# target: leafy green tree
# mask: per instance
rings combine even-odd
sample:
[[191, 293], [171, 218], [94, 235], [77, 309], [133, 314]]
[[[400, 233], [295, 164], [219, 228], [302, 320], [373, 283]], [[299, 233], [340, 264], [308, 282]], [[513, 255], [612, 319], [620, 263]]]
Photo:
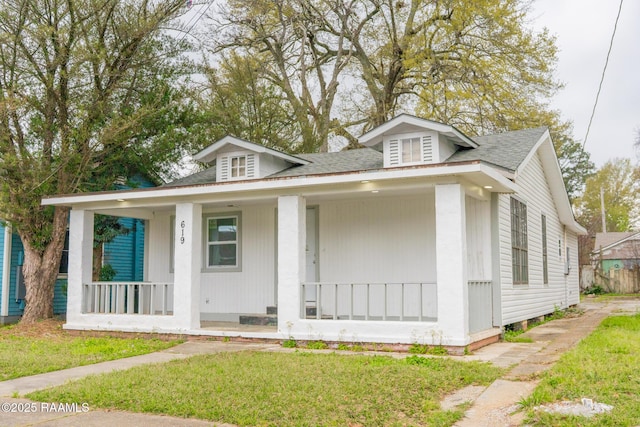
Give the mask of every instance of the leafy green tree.
[[607, 162], [591, 177], [587, 179], [584, 194], [576, 202], [579, 219], [588, 229], [591, 234], [602, 230], [601, 190], [604, 196], [606, 232], [613, 232], [631, 231], [640, 219], [640, 167], [632, 164], [630, 159], [624, 159], [614, 159]]
[[67, 0], [63, 2], [44, 0], [0, 0], [0, 215], [13, 225], [23, 242], [25, 254], [24, 275], [27, 292], [23, 323], [52, 316], [53, 287], [57, 276], [68, 220], [68, 207], [41, 207], [42, 196], [108, 188], [130, 169], [165, 172], [159, 165], [165, 159], [180, 156], [164, 134], [168, 126], [176, 134], [178, 120], [169, 104], [176, 101], [180, 93], [171, 87], [178, 51], [175, 45], [161, 35], [161, 29], [183, 11], [184, 0], [153, 2], [145, 0]]
[[201, 113], [200, 122], [204, 131], [209, 135], [208, 141], [220, 139], [228, 134], [270, 147], [296, 153], [300, 148], [301, 133], [295, 118], [288, 108], [281, 91], [265, 78], [261, 70], [262, 63], [259, 57], [248, 57], [232, 51], [228, 56], [223, 57], [216, 68], [209, 66], [205, 68], [206, 81], [203, 90], [197, 87], [195, 97], [198, 101], [198, 109]]
[[606, 232], [629, 231], [639, 225], [640, 217], [640, 166], [634, 166], [629, 159], [613, 159], [604, 164], [598, 171], [587, 179], [584, 192], [581, 197], [574, 200], [578, 221], [587, 229], [588, 235], [579, 237], [579, 247], [580, 265], [590, 264], [590, 255], [594, 248], [595, 233], [604, 231], [602, 225], [602, 196], [604, 196]]

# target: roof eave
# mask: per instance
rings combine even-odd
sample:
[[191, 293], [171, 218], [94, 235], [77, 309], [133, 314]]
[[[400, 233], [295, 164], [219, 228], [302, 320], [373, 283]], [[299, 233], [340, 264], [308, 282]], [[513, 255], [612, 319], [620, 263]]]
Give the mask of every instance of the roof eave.
[[150, 199], [166, 198], [183, 200], [192, 196], [227, 193], [236, 195], [243, 192], [265, 192], [295, 188], [307, 188], [318, 186], [360, 182], [364, 180], [373, 181], [383, 181], [410, 178], [440, 178], [448, 176], [470, 176], [484, 180], [480, 185], [485, 183], [494, 187], [491, 191], [504, 192], [516, 192], [516, 185], [499, 171], [479, 161], [451, 165], [447, 164], [416, 166], [377, 170], [354, 171], [343, 173], [318, 174], [309, 176], [266, 178], [266, 179], [169, 187], [164, 187], [114, 192], [103, 192], [63, 195], [43, 198], [42, 205], [67, 206], [79, 208], [91, 205], [98, 205], [102, 208], [113, 207], [113, 203], [126, 203], [126, 207], [136, 207], [136, 201], [141, 203]]
[[517, 168], [515, 173], [516, 181], [518, 176], [531, 160], [536, 153], [540, 150], [540, 156], [552, 195], [552, 197], [558, 210], [558, 215], [562, 223], [570, 230], [578, 234], [583, 235], [587, 235], [587, 230], [576, 221], [568, 196], [557, 157], [555, 151], [548, 128], [542, 135], [526, 157]]
[[455, 139], [457, 144], [465, 147], [476, 148], [478, 144], [453, 126], [430, 120], [421, 118], [407, 114], [400, 114], [387, 122], [365, 133], [358, 138], [359, 143], [366, 146], [374, 146], [382, 141], [382, 139], [387, 132], [401, 124], [408, 124], [426, 129], [433, 130], [446, 135]]
[[216, 152], [227, 145], [234, 145], [244, 149], [259, 153], [267, 153], [287, 161], [294, 164], [305, 165], [310, 163], [310, 162], [301, 158], [291, 155], [248, 141], [229, 135], [227, 135], [194, 155], [193, 159], [199, 162], [205, 163], [209, 163], [215, 159]]

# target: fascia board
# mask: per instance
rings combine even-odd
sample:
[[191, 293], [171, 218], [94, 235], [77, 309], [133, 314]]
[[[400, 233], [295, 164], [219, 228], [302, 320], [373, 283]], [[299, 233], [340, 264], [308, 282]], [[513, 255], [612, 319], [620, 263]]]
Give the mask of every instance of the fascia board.
[[387, 122], [369, 131], [358, 138], [359, 143], [366, 146], [376, 145], [382, 140], [382, 136], [398, 125], [403, 124], [407, 124], [445, 134], [450, 134], [454, 135], [462, 141], [468, 146], [474, 148], [478, 147], [478, 144], [458, 130], [455, 127], [441, 123], [405, 114], [401, 114]]
[[205, 163], [211, 162], [213, 159], [216, 152], [227, 145], [232, 145], [257, 153], [267, 153], [295, 164], [305, 165], [310, 163], [309, 161], [284, 153], [236, 137], [230, 136], [225, 136], [225, 137], [199, 152], [193, 156], [194, 160]]
[[438, 167], [420, 168], [395, 168], [391, 170], [379, 170], [371, 172], [360, 172], [337, 175], [331, 174], [301, 177], [276, 178], [236, 182], [229, 182], [205, 185], [190, 186], [162, 187], [114, 192], [102, 192], [87, 194], [66, 195], [47, 197], [42, 200], [42, 205], [74, 206], [80, 208], [84, 204], [88, 205], [98, 202], [119, 203], [125, 199], [128, 207], [135, 207], [135, 201], [145, 201], [164, 198], [181, 199], [203, 195], [230, 194], [259, 191], [262, 193], [271, 191], [277, 194], [278, 190], [313, 187], [349, 183], [356, 183], [364, 180], [373, 181], [384, 181], [411, 178], [430, 178], [479, 174], [483, 175], [507, 192], [516, 191], [517, 187], [499, 171], [485, 164], [475, 162], [470, 164], [444, 165]]

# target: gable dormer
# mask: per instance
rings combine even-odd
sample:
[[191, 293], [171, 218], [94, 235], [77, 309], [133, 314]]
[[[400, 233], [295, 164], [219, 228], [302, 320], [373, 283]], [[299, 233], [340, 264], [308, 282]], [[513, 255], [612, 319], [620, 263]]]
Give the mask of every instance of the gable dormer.
[[308, 161], [247, 141], [231, 136], [226, 136], [198, 153], [194, 156], [194, 160], [211, 165], [216, 164], [216, 182], [235, 181], [263, 178], [286, 169], [295, 165], [304, 165], [309, 163]]
[[384, 167], [392, 167], [439, 163], [443, 162], [461, 147], [476, 148], [477, 144], [458, 130], [451, 126], [405, 114], [402, 114], [379, 126], [366, 133], [359, 138], [359, 142], [364, 145], [382, 151], [384, 160]]

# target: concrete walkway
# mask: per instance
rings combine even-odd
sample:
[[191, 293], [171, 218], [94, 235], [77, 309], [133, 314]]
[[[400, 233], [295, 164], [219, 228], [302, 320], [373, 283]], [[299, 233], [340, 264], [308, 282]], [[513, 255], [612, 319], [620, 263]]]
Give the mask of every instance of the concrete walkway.
[[[496, 381], [475, 397], [473, 405], [465, 414], [465, 418], [457, 423], [454, 427], [470, 427], [521, 426], [524, 413], [516, 413], [518, 402], [532, 393], [539, 381], [539, 375], [553, 366], [564, 352], [569, 350], [598, 327], [602, 320], [613, 314], [634, 314], [640, 312], [640, 299], [635, 300], [618, 300], [605, 303], [586, 302], [579, 305], [585, 312], [582, 316], [555, 320], [536, 327], [526, 332], [522, 336], [531, 338], [534, 342], [521, 344], [529, 349], [528, 354], [524, 355], [506, 375]], [[507, 352], [491, 361], [498, 365], [509, 361]], [[488, 346], [485, 351], [491, 351], [492, 346]]]
[[[537, 384], [537, 376], [555, 363], [562, 354], [595, 329], [604, 318], [615, 312], [632, 313], [640, 311], [640, 300], [627, 301], [612, 301], [608, 303], [585, 303], [580, 306], [586, 311], [582, 317], [556, 320], [534, 328], [523, 335], [533, 338], [534, 343], [497, 343], [478, 350], [473, 355], [451, 357], [456, 360], [469, 361], [474, 360], [490, 362], [499, 367], [513, 367], [509, 373], [486, 388], [477, 386], [464, 389], [446, 399], [443, 405], [452, 408], [464, 402], [473, 401], [473, 405], [467, 412], [465, 418], [455, 425], [459, 427], [504, 426], [520, 425], [521, 419], [510, 415], [518, 401], [531, 393]], [[0, 382], [0, 426], [14, 427], [31, 426], [69, 426], [112, 427], [116, 425], [141, 426], [229, 426], [198, 420], [114, 411], [95, 410], [91, 408], [85, 412], [78, 401], [77, 407], [65, 412], [49, 403], [34, 402], [10, 396], [22, 396], [34, 391], [59, 385], [91, 375], [113, 372], [145, 364], [162, 363], [199, 354], [244, 351], [296, 351], [292, 349], [284, 349], [276, 344], [242, 343], [211, 341], [193, 341], [159, 352]], [[383, 353], [387, 356], [404, 357], [408, 354]], [[24, 412], [26, 406], [36, 411]]]

